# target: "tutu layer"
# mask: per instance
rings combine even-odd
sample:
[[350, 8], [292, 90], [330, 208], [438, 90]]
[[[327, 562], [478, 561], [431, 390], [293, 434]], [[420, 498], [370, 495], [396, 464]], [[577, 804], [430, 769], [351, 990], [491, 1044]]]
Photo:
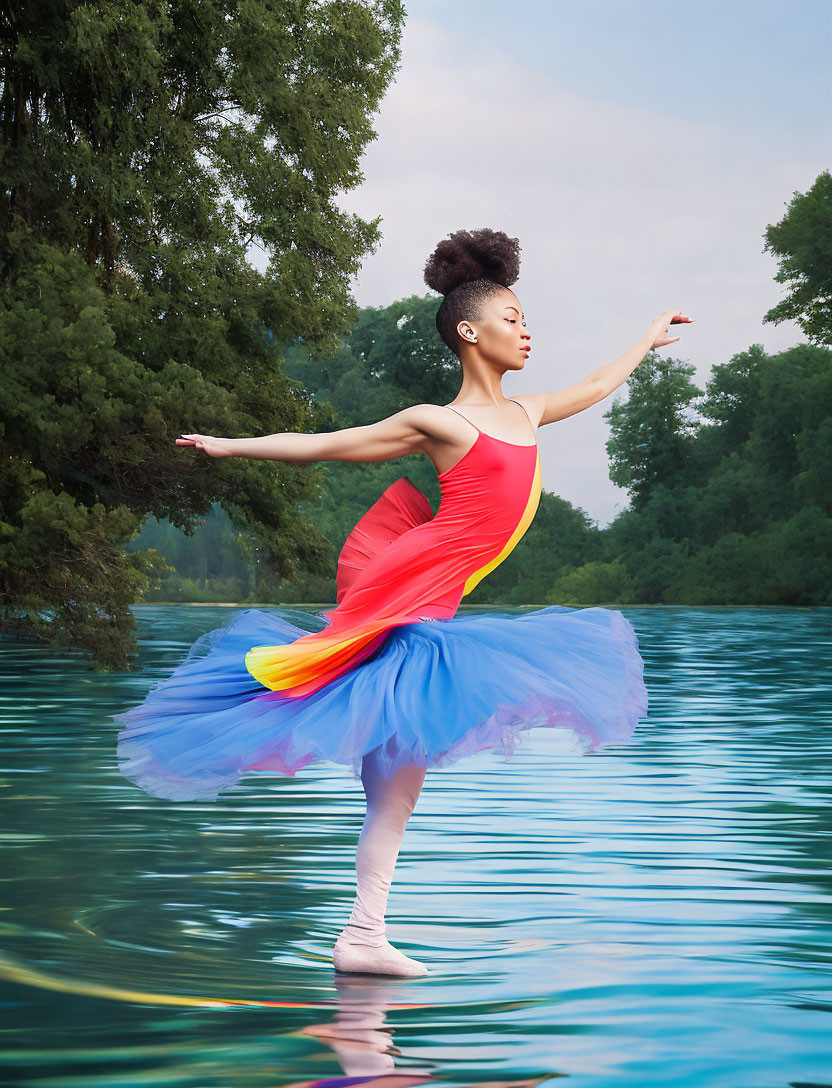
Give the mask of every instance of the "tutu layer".
[[237, 788], [244, 774], [272, 772], [291, 776], [308, 763], [324, 760], [344, 765], [358, 778], [364, 754], [377, 749], [382, 770], [390, 774], [405, 763], [441, 767], [486, 748], [499, 748], [509, 760], [520, 732], [541, 726], [570, 730], [585, 753], [629, 740], [649, 705], [635, 630], [620, 612], [599, 607], [575, 609], [553, 606], [521, 614], [484, 613], [398, 625], [369, 658], [316, 692], [302, 698], [289, 698], [258, 683], [244, 666], [245, 655], [253, 646], [285, 644], [326, 626], [327, 618], [285, 609], [268, 612], [254, 608], [240, 612], [229, 623], [200, 637], [175, 671], [152, 688], [142, 704], [112, 717], [124, 726], [117, 739], [120, 772], [151, 795], [174, 800], [215, 799], [221, 791]]

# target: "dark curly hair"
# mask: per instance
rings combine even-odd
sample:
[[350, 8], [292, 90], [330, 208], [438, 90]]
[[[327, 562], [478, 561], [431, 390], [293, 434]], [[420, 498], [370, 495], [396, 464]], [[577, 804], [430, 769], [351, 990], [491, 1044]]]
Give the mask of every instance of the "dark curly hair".
[[475, 321], [481, 317], [483, 305], [503, 288], [508, 287], [518, 279], [520, 263], [520, 248], [518, 239], [507, 236], [504, 232], [483, 228], [475, 231], [458, 230], [439, 242], [424, 268], [424, 278], [427, 285], [445, 296], [436, 314], [436, 327], [443, 341], [458, 357], [460, 338], [456, 328], [461, 320]]

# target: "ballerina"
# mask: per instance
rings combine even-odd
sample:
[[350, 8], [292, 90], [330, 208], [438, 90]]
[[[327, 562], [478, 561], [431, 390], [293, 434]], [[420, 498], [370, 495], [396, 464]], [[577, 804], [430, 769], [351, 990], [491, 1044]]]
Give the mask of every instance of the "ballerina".
[[143, 704], [113, 717], [125, 724], [117, 742], [121, 773], [155, 796], [180, 799], [213, 798], [251, 773], [293, 774], [315, 759], [341, 763], [361, 778], [367, 806], [356, 854], [356, 894], [351, 914], [332, 951], [335, 970], [418, 978], [429, 969], [392, 946], [386, 936], [385, 914], [395, 863], [428, 767], [441, 767], [482, 749], [501, 747], [508, 759], [521, 732], [540, 726], [568, 729], [587, 752], [630, 739], [648, 704], [636, 632], [617, 609], [550, 606], [518, 615], [456, 615], [461, 600], [511, 552], [534, 519], [542, 488], [537, 428], [581, 412], [618, 389], [650, 350], [675, 342], [668, 326], [693, 319], [670, 309], [622, 356], [558, 392], [504, 396], [502, 375], [524, 369], [532, 345], [520, 300], [511, 287], [520, 273], [518, 240], [486, 228], [456, 232], [440, 242], [425, 266], [425, 282], [444, 296], [435, 317], [439, 335], [462, 363], [463, 381], [451, 404], [416, 404], [374, 424], [315, 434], [288, 432], [241, 440], [189, 433], [176, 441], [216, 458], [234, 456], [295, 462], [387, 460], [422, 451], [437, 469], [442, 502], [435, 514], [425, 496], [404, 476], [392, 483], [351, 531], [338, 558], [335, 607], [295, 625], [290, 609], [279, 615], [252, 608], [198, 639], [179, 668], [150, 691]]

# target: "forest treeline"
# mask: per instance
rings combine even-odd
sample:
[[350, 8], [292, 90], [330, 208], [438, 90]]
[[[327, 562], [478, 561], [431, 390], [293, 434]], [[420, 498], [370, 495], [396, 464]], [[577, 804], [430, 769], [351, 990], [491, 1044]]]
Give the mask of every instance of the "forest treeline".
[[[372, 121], [400, 63], [405, 12], [401, 0], [319, 5], [169, 1], [148, 18], [145, 5], [113, 0], [109, 4], [17, 5], [0, 41], [0, 629], [87, 652], [95, 669], [127, 668], [137, 653], [134, 604], [150, 598], [332, 603], [336, 554], [348, 530], [393, 479], [405, 473], [438, 505], [436, 474], [423, 456], [379, 464], [297, 464], [198, 456], [174, 442], [183, 431], [240, 437], [286, 431], [322, 431], [378, 419], [410, 403], [451, 401], [461, 380], [457, 361], [435, 334], [436, 298], [413, 296], [381, 309], [358, 309], [349, 285], [382, 236], [379, 217], [367, 220], [341, 210], [337, 197], [361, 184], [361, 157], [376, 135]], [[629, 491], [630, 506], [605, 530], [556, 495], [544, 492], [534, 524], [510, 557], [465, 600], [474, 603], [618, 602], [829, 603], [832, 292], [832, 177], [825, 171], [763, 233], [786, 291], [763, 321], [795, 320], [808, 342], [769, 358], [757, 344], [726, 362], [717, 360], [705, 391], [696, 389], [684, 362], [652, 355], [636, 370], [609, 410], [611, 477]], [[256, 268], [249, 257], [254, 246], [266, 257]]]
[[[628, 491], [630, 505], [602, 529], [582, 510], [544, 489], [535, 521], [509, 557], [468, 596], [465, 604], [831, 604], [832, 593], [832, 350], [807, 344], [770, 356], [758, 344], [714, 367], [703, 391], [693, 382], [693, 366], [671, 356], [651, 353], [627, 381], [626, 398], [616, 397], [604, 416], [611, 426], [607, 446], [611, 479]], [[263, 603], [332, 603], [335, 598], [334, 570], [338, 552], [352, 526], [391, 481], [405, 474], [438, 506], [436, 474], [428, 458], [414, 455], [381, 464], [325, 463], [320, 496], [303, 504], [303, 514], [331, 544], [327, 574], [302, 574], [293, 582], [274, 575], [217, 505], [191, 538], [160, 522], [146, 525], [131, 548], [155, 547], [175, 568], [147, 599]], [[387, 307], [364, 309], [335, 354], [322, 359], [297, 344], [285, 349], [285, 371], [319, 399], [333, 406], [337, 428], [369, 423], [413, 403], [453, 400], [460, 377], [455, 367], [445, 363], [433, 323], [437, 299], [414, 296]]]

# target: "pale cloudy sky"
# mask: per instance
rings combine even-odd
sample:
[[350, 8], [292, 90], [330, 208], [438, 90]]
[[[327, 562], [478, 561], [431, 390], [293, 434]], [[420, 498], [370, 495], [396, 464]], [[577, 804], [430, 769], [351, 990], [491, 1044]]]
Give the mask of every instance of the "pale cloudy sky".
[[[490, 227], [520, 238], [522, 274], [514, 288], [522, 301], [534, 348], [524, 371], [503, 380], [506, 394], [557, 390], [616, 357], [638, 340], [661, 311], [678, 307], [696, 319], [664, 353], [694, 363], [701, 389], [712, 367], [757, 342], [771, 353], [805, 340], [797, 325], [763, 325], [761, 316], [783, 296], [772, 255], [762, 252], [766, 224], [778, 222], [795, 192], [805, 191], [832, 162], [832, 79], [829, 56], [832, 33], [832, 0], [699, 0], [694, 4], [665, 0], [410, 0], [400, 69], [373, 122], [378, 134], [363, 158], [364, 184], [339, 198], [340, 206], [370, 218], [381, 214], [383, 239], [354, 282], [359, 305], [383, 306], [405, 295], [428, 293], [421, 271], [436, 242], [458, 228]], [[628, 497], [608, 480], [604, 412], [627, 386], [581, 414], [539, 429], [544, 484], [606, 526]]]

